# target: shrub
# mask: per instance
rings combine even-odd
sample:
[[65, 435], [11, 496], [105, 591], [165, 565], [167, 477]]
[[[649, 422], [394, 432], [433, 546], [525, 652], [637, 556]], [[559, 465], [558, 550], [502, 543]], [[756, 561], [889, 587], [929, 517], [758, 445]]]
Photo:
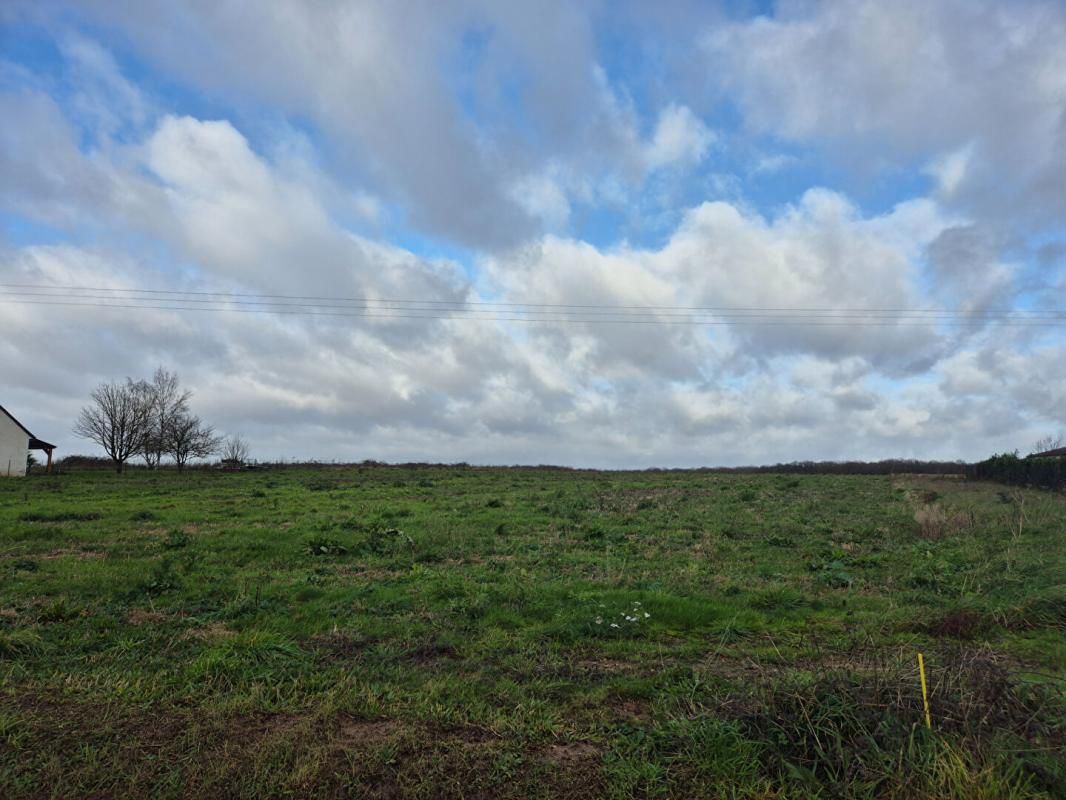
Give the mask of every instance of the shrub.
[[1033, 486], [1043, 488], [1060, 489], [1066, 487], [1066, 458], [1060, 457], [1030, 458], [1021, 458], [1016, 454], [1005, 453], [993, 456], [973, 466], [970, 471], [973, 477], [985, 480], [991, 480], [1009, 484]]

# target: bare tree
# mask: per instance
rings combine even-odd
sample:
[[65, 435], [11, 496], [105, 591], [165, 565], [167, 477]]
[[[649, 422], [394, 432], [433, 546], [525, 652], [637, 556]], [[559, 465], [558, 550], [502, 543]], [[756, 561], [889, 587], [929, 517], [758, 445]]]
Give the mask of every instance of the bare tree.
[[127, 460], [142, 450], [152, 416], [152, 406], [147, 384], [128, 379], [124, 382], [101, 383], [91, 394], [92, 403], [82, 409], [73, 431], [78, 436], [95, 442], [101, 446], [116, 465], [116, 471], [121, 473]]
[[238, 434], [232, 436], [225, 442], [222, 453], [224, 461], [230, 461], [239, 464], [243, 464], [248, 458], [248, 446], [244, 439]]
[[1036, 441], [1034, 445], [1034, 453], [1044, 452], [1062, 447], [1066, 442], [1066, 435], [1060, 433], [1056, 435], [1050, 434]]
[[192, 395], [190, 391], [181, 391], [177, 373], [169, 372], [161, 366], [156, 369], [151, 383], [144, 383], [145, 390], [148, 394], [148, 400], [152, 406], [153, 414], [140, 453], [149, 467], [155, 467], [159, 465], [164, 455], [170, 451], [169, 440], [171, 433], [170, 428], [180, 418], [189, 415], [188, 402]]
[[190, 459], [205, 458], [219, 451], [222, 445], [222, 438], [215, 435], [214, 430], [211, 426], [204, 425], [198, 417], [185, 413], [170, 421], [166, 435], [166, 450], [174, 459], [179, 472]]

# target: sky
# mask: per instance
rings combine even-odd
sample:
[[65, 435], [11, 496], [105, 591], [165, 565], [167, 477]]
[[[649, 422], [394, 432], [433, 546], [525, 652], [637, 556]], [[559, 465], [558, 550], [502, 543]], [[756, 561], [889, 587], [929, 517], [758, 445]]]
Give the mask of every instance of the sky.
[[6, 1], [0, 14], [0, 402], [61, 454], [97, 452], [71, 432], [79, 410], [98, 383], [170, 368], [193, 393], [192, 409], [222, 433], [243, 435], [258, 459], [430, 461], [630, 468], [889, 458], [972, 460], [1019, 449], [1066, 428], [1066, 8], [1060, 0], [835, 0], [831, 2], [587, 2], [239, 0]]

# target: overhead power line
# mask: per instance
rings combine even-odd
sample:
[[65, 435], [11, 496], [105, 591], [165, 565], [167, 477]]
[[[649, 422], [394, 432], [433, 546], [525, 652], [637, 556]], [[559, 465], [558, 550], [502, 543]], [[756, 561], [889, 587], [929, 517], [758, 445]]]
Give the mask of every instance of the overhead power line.
[[958, 325], [989, 322], [1016, 327], [1041, 327], [1066, 325], [1066, 311], [1023, 311], [1008, 309], [885, 308], [726, 306], [674, 306], [541, 303], [395, 298], [341, 297], [78, 286], [0, 283], [0, 304], [171, 311], [249, 313], [377, 319], [471, 320], [500, 322], [592, 324], [719, 325], [909, 326]]
[[[425, 304], [453, 306], [633, 310], [660, 311], [745, 311], [818, 312], [842, 311], [899, 313], [1005, 314], [1020, 313], [1017, 309], [984, 309], [980, 311], [954, 310], [939, 308], [892, 308], [794, 307], [688, 306], [540, 303], [493, 301], [387, 298], [381, 297], [350, 297], [249, 293], [226, 291], [207, 291], [160, 289], [140, 289], [116, 287], [93, 287], [65, 285], [0, 283], [0, 289], [22, 289], [52, 291], [62, 294], [69, 292], [107, 292], [138, 295], [165, 296], [180, 298], [197, 296], [219, 298], [223, 300], [234, 298], [249, 298], [253, 300], [282, 300], [366, 303]], [[1060, 314], [1066, 316], [1066, 309]]]

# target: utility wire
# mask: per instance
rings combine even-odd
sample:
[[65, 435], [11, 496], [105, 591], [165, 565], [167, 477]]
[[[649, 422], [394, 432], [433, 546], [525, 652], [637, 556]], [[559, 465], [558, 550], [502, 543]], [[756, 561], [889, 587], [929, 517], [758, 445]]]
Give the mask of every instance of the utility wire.
[[[777, 318], [784, 314], [791, 318], [836, 319], [905, 319], [932, 320], [961, 318], [965, 321], [974, 319], [999, 318], [1022, 321], [1066, 321], [1066, 314], [1046, 312], [1012, 312], [1008, 315], [946, 310], [897, 312], [893, 311], [835, 309], [822, 311], [815, 309], [798, 310], [765, 308], [761, 309], [739, 309], [699, 312], [678, 309], [644, 310], [649, 307], [635, 307], [633, 311], [599, 309], [580, 312], [580, 316], [608, 316], [628, 318], [646, 317], [655, 319], [668, 318], [699, 319], [704, 317], [752, 319]], [[87, 300], [135, 302], [158, 304], [191, 304], [211, 306], [202, 310], [230, 310], [234, 307], [260, 307], [264, 311], [279, 309], [333, 309], [369, 311], [440, 312], [461, 315], [512, 313], [556, 318], [562, 315], [577, 317], [577, 312], [554, 307], [524, 311], [515, 303], [509, 309], [485, 308], [466, 308], [458, 304], [449, 308], [399, 306], [393, 301], [366, 301], [363, 308], [343, 303], [300, 303], [280, 301], [238, 300], [212, 300], [196, 298], [142, 297], [128, 294], [121, 297], [111, 295], [26, 292], [0, 292], [0, 298], [34, 298], [83, 301]]]
[[[982, 316], [1033, 315], [1056, 319], [1066, 319], [1066, 311], [1028, 312], [1011, 309], [956, 310], [937, 308], [879, 308], [727, 306], [674, 306], [542, 303], [492, 301], [351, 297], [244, 293], [225, 291], [214, 292], [187, 290], [142, 289], [37, 284], [0, 283], [0, 289], [33, 290], [43, 291], [42, 297], [53, 296], [61, 297], [71, 292], [101, 292], [124, 293], [115, 299], [132, 299], [156, 302], [179, 302], [201, 303], [224, 302], [233, 298], [251, 298], [231, 302], [246, 304], [275, 305], [272, 301], [327, 301], [332, 303], [393, 304], [404, 306], [426, 306], [426, 310], [474, 310], [466, 307], [482, 307], [490, 309], [561, 309], [619, 311], [641, 311], [660, 313], [695, 312], [723, 313], [740, 312], [783, 313], [816, 313], [849, 312], [859, 314], [955, 315], [970, 318]], [[28, 292], [6, 292], [12, 296], [35, 296]], [[311, 302], [307, 307], [325, 307], [319, 302]], [[285, 302], [276, 305], [301, 305]], [[100, 299], [113, 299], [109, 294]], [[145, 298], [130, 295], [151, 295]], [[194, 298], [222, 298], [216, 300]]]
[[[288, 310], [284, 307], [196, 306], [103, 302], [80, 302], [76, 300], [40, 300], [10, 299], [0, 294], [0, 305], [57, 306], [79, 308], [274, 314], [283, 315], [377, 319], [463, 320], [468, 321], [536, 323], [683, 325], [696, 326], [742, 326], [899, 327], [926, 327], [932, 323], [943, 325], [965, 325], [975, 321], [964, 317], [911, 319], [904, 317], [884, 318], [860, 316], [856, 319], [827, 316], [804, 317], [756, 316], [740, 316], [724, 319], [712, 317], [680, 319], [676, 317], [649, 318], [645, 315], [608, 317], [544, 316], [545, 312], [530, 312], [523, 316], [473, 316], [460, 314], [461, 309], [454, 309], [449, 313], [440, 313], [445, 309], [404, 309], [413, 313], [394, 313], [392, 309], [342, 312], [338, 311]], [[1001, 325], [1013, 327], [1066, 327], [1066, 319], [1001, 318], [992, 320]], [[498, 314], [507, 313], [501, 309]]]

